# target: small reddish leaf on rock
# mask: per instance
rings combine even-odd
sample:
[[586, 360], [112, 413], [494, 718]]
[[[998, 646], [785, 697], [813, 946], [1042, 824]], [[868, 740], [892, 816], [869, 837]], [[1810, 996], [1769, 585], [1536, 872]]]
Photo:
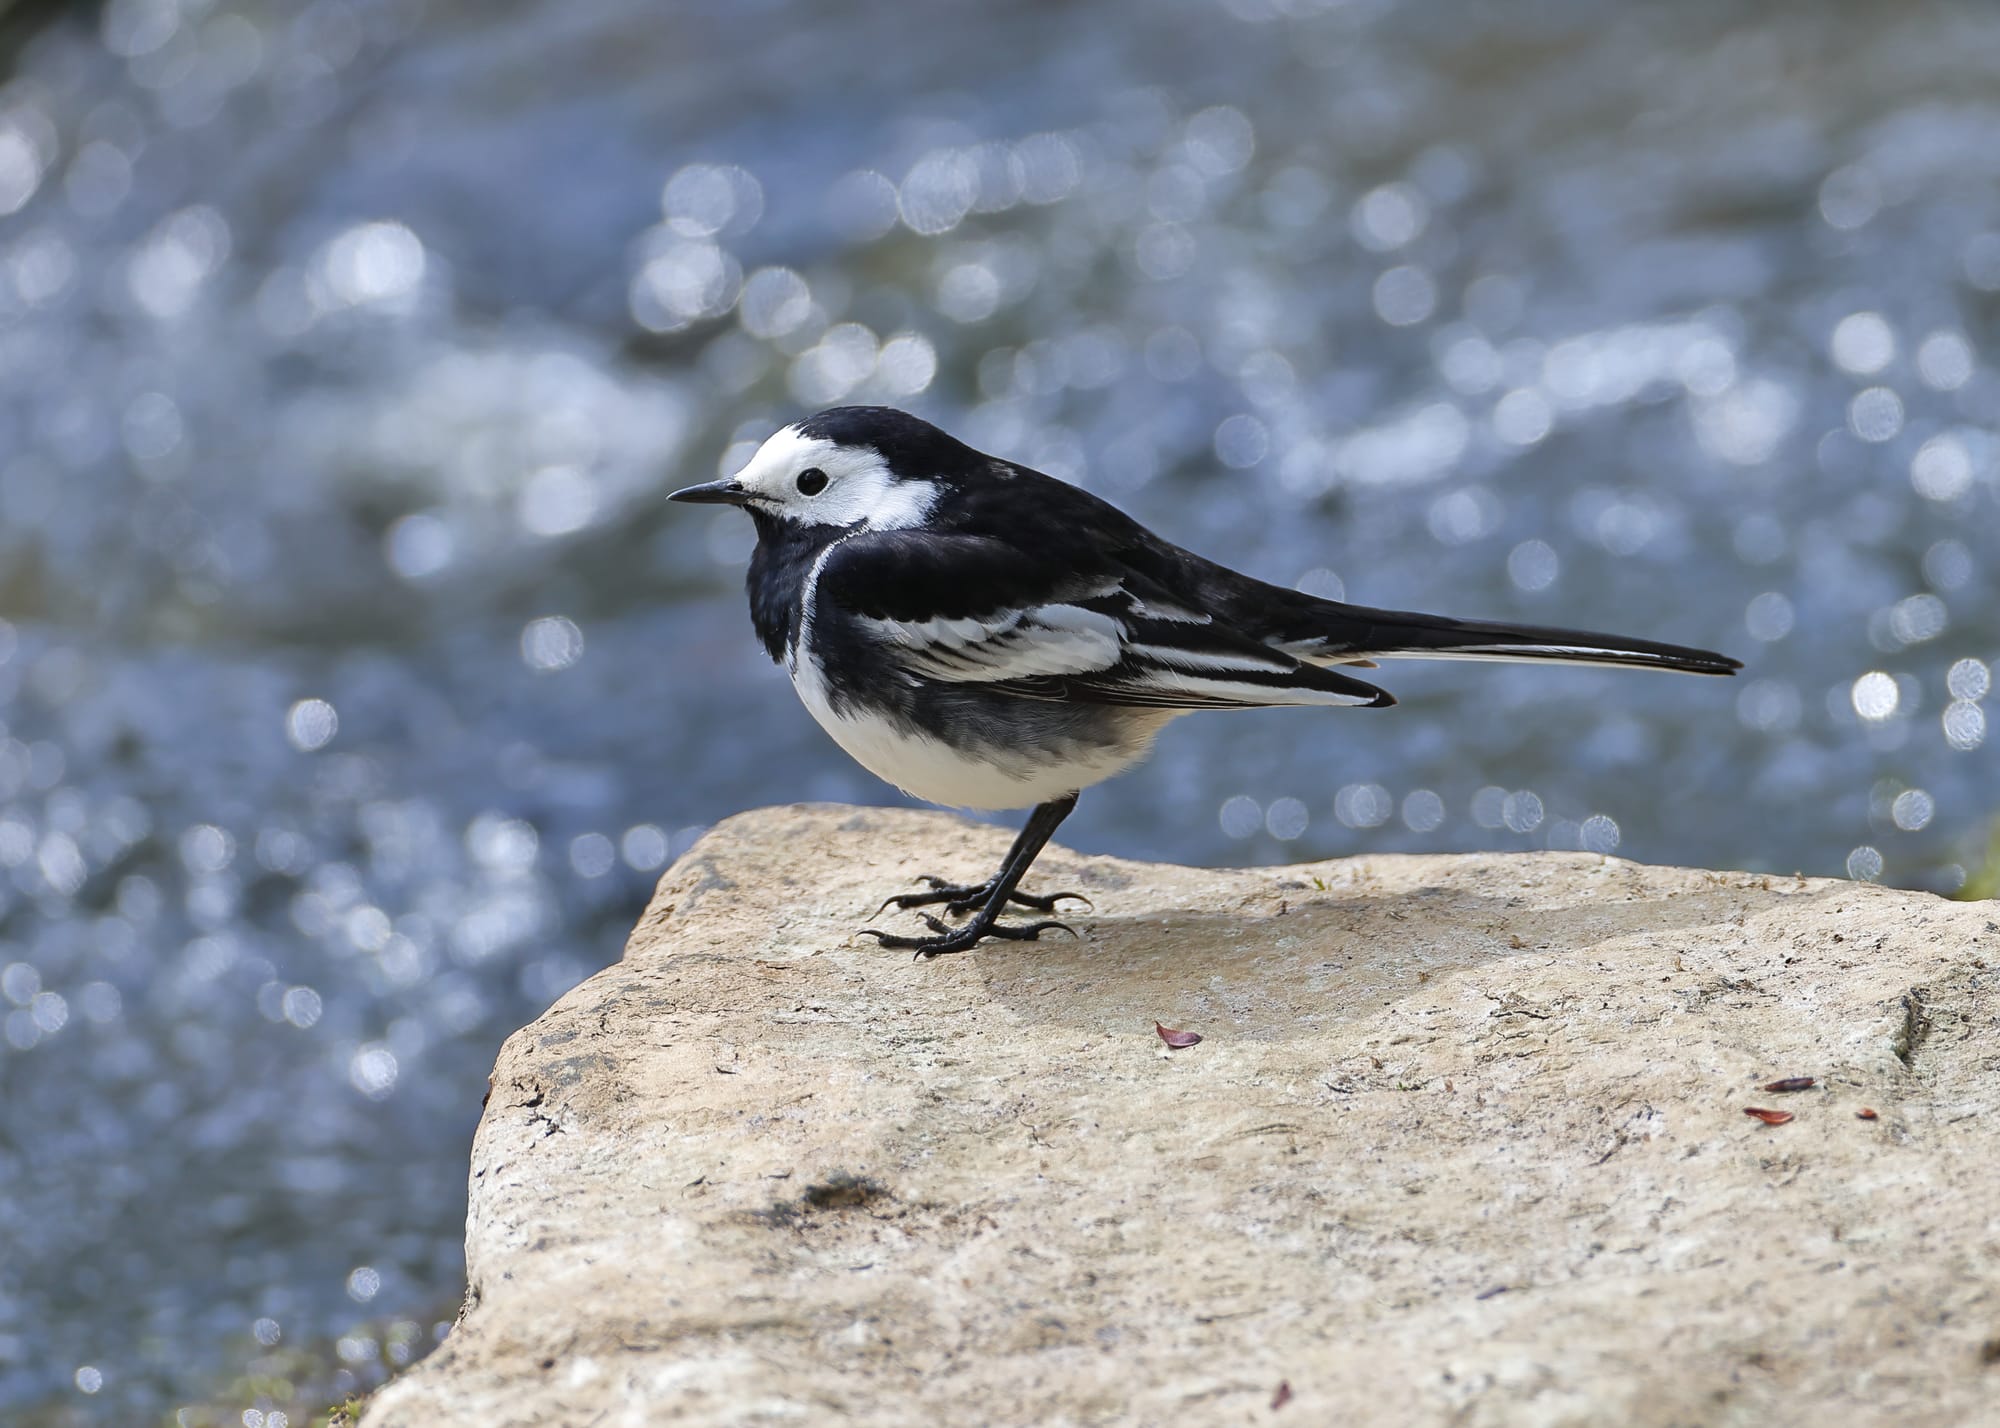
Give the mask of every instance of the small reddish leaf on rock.
[[1293, 1392], [1287, 1380], [1280, 1383], [1271, 1401], [1270, 1408], [1275, 1411], [1285, 1406], [1293, 1396]]
[[1878, 1113], [1872, 1108], [1865, 1107], [1857, 1111], [1857, 1118], [1867, 1121], [1873, 1121], [1878, 1119]]
[[1774, 1125], [1786, 1124], [1795, 1118], [1792, 1112], [1753, 1107], [1744, 1107], [1744, 1113], [1767, 1124]]
[[1167, 1028], [1156, 1020], [1156, 1031], [1160, 1038], [1170, 1049], [1184, 1049], [1200, 1043], [1203, 1038], [1197, 1033]]
[[1760, 1088], [1766, 1092], [1778, 1093], [1795, 1092], [1810, 1089], [1816, 1085], [1816, 1078], [1809, 1076], [1785, 1077], [1765, 1084]]

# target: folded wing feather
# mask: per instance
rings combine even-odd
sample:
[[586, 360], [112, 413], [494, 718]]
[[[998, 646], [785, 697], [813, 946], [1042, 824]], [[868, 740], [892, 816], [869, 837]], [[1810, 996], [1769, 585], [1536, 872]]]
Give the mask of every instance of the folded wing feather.
[[846, 540], [820, 579], [820, 594], [914, 676], [1028, 698], [1166, 709], [1307, 705], [1382, 705], [1393, 701], [1381, 690], [1245, 636], [1124, 569], [1038, 561], [989, 537], [926, 535], [921, 542], [902, 532], [873, 532]]

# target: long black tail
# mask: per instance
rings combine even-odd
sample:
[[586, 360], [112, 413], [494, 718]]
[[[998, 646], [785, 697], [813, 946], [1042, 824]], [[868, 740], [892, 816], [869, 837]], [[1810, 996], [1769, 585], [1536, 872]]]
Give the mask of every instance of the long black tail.
[[1314, 631], [1284, 641], [1288, 651], [1315, 662], [1341, 662], [1404, 658], [1505, 660], [1652, 668], [1711, 675], [1731, 675], [1741, 668], [1740, 661], [1715, 652], [1637, 638], [1569, 629], [1466, 620], [1318, 601]]

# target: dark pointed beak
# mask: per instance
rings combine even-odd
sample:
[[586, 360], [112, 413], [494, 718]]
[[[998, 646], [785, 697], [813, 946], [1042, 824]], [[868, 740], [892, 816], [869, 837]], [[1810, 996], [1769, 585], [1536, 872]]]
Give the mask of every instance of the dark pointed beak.
[[725, 479], [681, 489], [670, 494], [668, 499], [672, 501], [699, 504], [721, 504], [742, 506], [751, 499], [751, 493], [733, 479]]

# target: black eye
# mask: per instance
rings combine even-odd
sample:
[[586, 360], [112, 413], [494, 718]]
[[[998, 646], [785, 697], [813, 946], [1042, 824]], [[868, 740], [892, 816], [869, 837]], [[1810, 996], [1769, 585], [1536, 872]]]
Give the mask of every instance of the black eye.
[[828, 480], [826, 473], [818, 468], [807, 468], [796, 477], [796, 489], [802, 494], [808, 496], [816, 495], [826, 487]]

